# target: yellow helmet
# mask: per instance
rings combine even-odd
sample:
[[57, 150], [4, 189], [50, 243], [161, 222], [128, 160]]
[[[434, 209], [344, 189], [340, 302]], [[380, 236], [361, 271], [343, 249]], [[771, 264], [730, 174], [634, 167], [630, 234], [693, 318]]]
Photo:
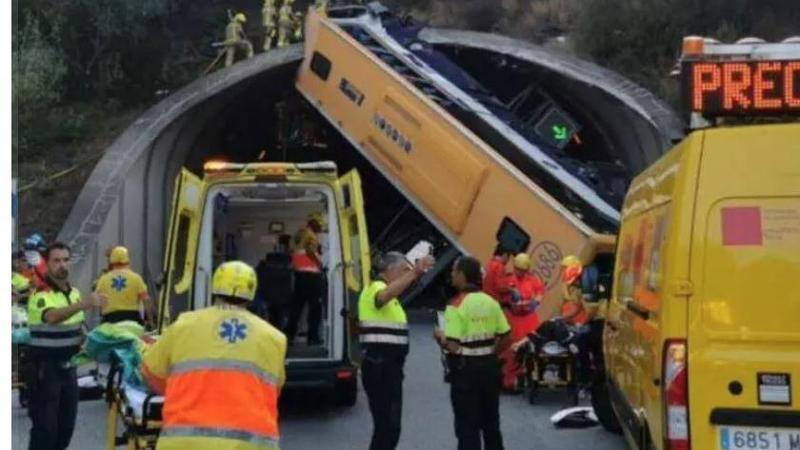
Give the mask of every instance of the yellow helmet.
[[529, 255], [525, 253], [519, 253], [514, 257], [513, 264], [516, 269], [525, 270], [530, 270], [531, 264], [531, 259]]
[[237, 13], [234, 17], [234, 20], [240, 23], [246, 23], [247, 19], [245, 14], [240, 12], [241, 13]]
[[573, 255], [569, 255], [569, 256], [564, 257], [562, 261], [561, 262], [561, 266], [564, 267], [582, 266], [582, 262], [581, 261], [578, 257]]
[[312, 212], [308, 217], [308, 221], [313, 221], [317, 223], [321, 226], [324, 226], [326, 223], [325, 217], [323, 213], [319, 212]]
[[212, 282], [212, 294], [227, 297], [232, 297], [250, 301], [254, 300], [257, 284], [257, 278], [254, 269], [246, 263], [239, 261], [229, 261], [221, 264], [214, 272]]
[[129, 253], [127, 248], [122, 246], [117, 246], [112, 248], [109, 254], [109, 264], [129, 264]]

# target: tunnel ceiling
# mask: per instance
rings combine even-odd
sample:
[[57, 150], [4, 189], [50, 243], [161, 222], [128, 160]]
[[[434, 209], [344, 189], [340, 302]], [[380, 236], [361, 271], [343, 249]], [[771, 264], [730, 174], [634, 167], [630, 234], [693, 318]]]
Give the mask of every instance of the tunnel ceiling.
[[[59, 239], [72, 246], [78, 287], [87, 286], [102, 263], [100, 256], [107, 246], [123, 243], [134, 249], [133, 264], [141, 268], [147, 280], [160, 276], [163, 244], [174, 176], [187, 161], [194, 162], [189, 168], [199, 173], [201, 161], [216, 154], [229, 153], [234, 145], [238, 153], [256, 156], [263, 148], [265, 142], [239, 140], [230, 129], [267, 130], [274, 121], [273, 111], [262, 106], [278, 101], [294, 91], [293, 78], [302, 56], [302, 45], [295, 45], [260, 55], [195, 81], [156, 104], [136, 120], [109, 148], [90, 176], [59, 233]], [[681, 136], [681, 124], [672, 111], [651, 94], [615, 73], [568, 55], [553, 53], [527, 43], [494, 35], [460, 31], [428, 29], [420, 36], [445, 50], [463, 49], [501, 55], [534, 65], [545, 75], [546, 88], [565, 92], [564, 101], [585, 109], [586, 115], [607, 137], [612, 146], [621, 149], [637, 149], [640, 169], [653, 160]]]

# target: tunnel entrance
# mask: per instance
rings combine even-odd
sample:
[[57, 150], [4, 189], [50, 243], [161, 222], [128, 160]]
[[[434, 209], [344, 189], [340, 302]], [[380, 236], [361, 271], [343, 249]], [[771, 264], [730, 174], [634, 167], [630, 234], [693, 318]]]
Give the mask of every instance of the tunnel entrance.
[[[121, 244], [138, 250], [132, 254], [132, 264], [141, 270], [153, 293], [159, 289], [159, 280], [164, 279], [163, 254], [175, 177], [183, 166], [200, 175], [205, 161], [219, 159], [235, 162], [272, 161], [301, 162], [327, 160], [335, 162], [341, 174], [353, 168], [359, 170], [363, 183], [369, 233], [374, 251], [407, 250], [423, 239], [432, 242], [438, 251], [458, 252], [448, 240], [295, 89], [294, 82], [304, 51], [299, 44], [260, 55], [200, 79], [164, 99], [138, 118], [107, 150], [83, 188], [58, 236], [73, 248], [75, 285], [87, 290], [105, 264], [104, 249]], [[443, 53], [476, 80], [502, 108], [510, 109], [525, 121], [542, 97], [552, 101], [577, 122], [580, 142], [570, 142], [562, 149], [568, 154], [620, 167], [620, 161], [626, 177], [638, 173], [682, 135], [682, 125], [670, 109], [649, 93], [619, 75], [573, 57], [551, 54], [537, 47], [500, 36], [454, 30], [425, 29], [421, 38]], [[517, 170], [535, 181], [535, 176], [518, 166]], [[527, 93], [532, 78], [537, 84]], [[486, 230], [487, 235], [494, 235], [497, 230]]]
[[[275, 73], [254, 79], [232, 96], [213, 121], [209, 122], [188, 152], [184, 164], [191, 171], [201, 174], [204, 163], [211, 160], [235, 162], [295, 162], [334, 161], [341, 174], [356, 168], [362, 177], [371, 249], [376, 254], [392, 250], [407, 251], [422, 239], [431, 242], [439, 255], [451, 245], [446, 238], [292, 86], [296, 64], [282, 69], [281, 79], [277, 79]], [[445, 49], [449, 56], [467, 70], [500, 102], [530, 122], [523, 125], [529, 127], [550, 110], [557, 110], [571, 121], [570, 141], [563, 146], [564, 158], [589, 162], [586, 170], [595, 170], [594, 177], [616, 178], [620, 198], [624, 193], [631, 175], [602, 132], [568, 95], [549, 92], [545, 80], [546, 74], [536, 74], [531, 63], [498, 59], [486, 52]], [[435, 290], [426, 292], [440, 298], [449, 294], [442, 290], [442, 283], [432, 283]], [[492, 235], [497, 230], [485, 230]]]

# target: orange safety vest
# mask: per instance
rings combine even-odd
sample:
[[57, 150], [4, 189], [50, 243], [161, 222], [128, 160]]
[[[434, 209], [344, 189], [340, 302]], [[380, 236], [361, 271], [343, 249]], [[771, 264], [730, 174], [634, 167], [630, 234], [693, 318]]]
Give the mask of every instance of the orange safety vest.
[[144, 353], [143, 372], [149, 383], [158, 390], [163, 390], [165, 397], [162, 429], [157, 446], [158, 450], [190, 449], [195, 450], [258, 450], [279, 448], [278, 403], [280, 389], [285, 379], [286, 338], [281, 332], [256, 316], [242, 309], [212, 307], [197, 311], [183, 313], [177, 322], [168, 328], [155, 344]]

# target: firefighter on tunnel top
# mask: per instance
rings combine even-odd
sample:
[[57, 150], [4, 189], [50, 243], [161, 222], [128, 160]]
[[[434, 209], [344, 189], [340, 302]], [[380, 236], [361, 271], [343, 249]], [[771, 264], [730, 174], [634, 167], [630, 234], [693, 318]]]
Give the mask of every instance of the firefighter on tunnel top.
[[246, 54], [246, 58], [252, 58], [254, 53], [253, 47], [249, 40], [247, 39], [243, 29], [243, 24], [247, 22], [245, 14], [240, 12], [236, 14], [231, 19], [226, 28], [226, 33], [224, 45], [226, 50], [226, 55], [225, 66], [228, 67], [233, 64], [237, 50], [244, 50]]

